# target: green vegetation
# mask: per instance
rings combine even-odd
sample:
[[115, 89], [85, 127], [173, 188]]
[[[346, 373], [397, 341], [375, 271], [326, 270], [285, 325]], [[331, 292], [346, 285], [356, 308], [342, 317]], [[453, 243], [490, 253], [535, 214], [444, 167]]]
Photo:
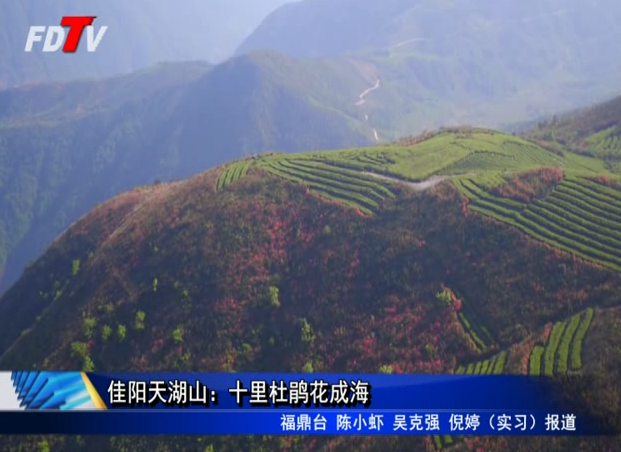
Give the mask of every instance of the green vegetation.
[[[592, 178], [590, 170], [580, 173], [569, 155], [550, 154], [561, 166], [537, 167], [538, 146], [528, 147], [521, 139], [487, 131], [460, 129], [433, 134], [431, 141], [355, 150], [259, 155], [240, 183], [230, 183], [245, 174], [238, 164], [216, 169], [189, 180], [134, 190], [98, 207], [63, 234], [0, 301], [0, 318], [12, 318], [0, 328], [0, 368], [85, 368], [143, 370], [357, 372], [499, 374], [521, 371], [530, 358], [529, 374], [547, 374], [585, 368], [600, 375], [602, 359], [617, 359], [610, 347], [621, 339], [613, 327], [588, 337], [598, 341], [583, 358], [582, 345], [594, 315], [586, 307], [595, 306], [616, 320], [621, 281], [615, 271], [577, 259], [551, 245], [543, 246], [515, 225], [467, 212], [488, 204], [518, 214], [545, 208], [571, 224], [561, 227], [586, 237], [586, 229], [562, 202], [581, 206], [591, 232], [615, 240], [615, 211], [618, 192], [614, 185]], [[409, 181], [435, 170], [430, 148], [440, 152], [444, 145], [455, 154], [514, 147], [520, 151], [507, 171], [491, 164], [474, 175], [454, 174], [456, 162], [444, 174], [456, 181], [424, 189]], [[304, 439], [262, 438], [211, 438], [199, 447], [211, 444], [218, 450], [350, 450], [331, 438], [322, 438], [310, 449]], [[152, 439], [101, 439], [84, 438], [85, 447], [106, 452], [171, 450], [164, 442], [156, 444]], [[355, 451], [387, 450], [421, 452], [423, 446], [407, 441], [364, 438]], [[54, 437], [49, 446], [63, 452], [77, 449], [72, 439]], [[465, 443], [453, 436], [427, 439], [458, 451]], [[179, 452], [196, 450], [197, 438], [174, 440]], [[551, 321], [550, 340], [532, 349], [533, 343]], [[76, 274], [72, 272], [75, 256], [90, 256]], [[350, 206], [367, 207], [373, 216], [361, 215]], [[557, 323], [571, 309], [583, 314]], [[331, 193], [334, 203], [308, 193]], [[486, 450], [503, 450], [492, 439]], [[547, 228], [561, 220], [548, 215]], [[34, 451], [37, 442], [20, 438]], [[57, 335], [60, 318], [66, 332]], [[468, 203], [456, 186], [472, 197]]]
[[86, 339], [91, 339], [93, 336], [97, 322], [97, 319], [93, 317], [86, 317], [83, 321], [83, 332]]
[[179, 344], [183, 342], [184, 330], [182, 326], [177, 326], [173, 331], [171, 337], [175, 343]]
[[557, 351], [563, 334], [565, 330], [565, 322], [556, 322], [553, 327], [547, 345], [545, 349], [543, 358], [544, 360], [544, 371], [545, 375], [550, 376], [554, 375], [555, 364]]
[[[505, 350], [488, 359], [474, 363], [469, 363], [466, 368], [461, 364], [454, 372], [454, 374], [461, 375], [488, 375], [492, 374], [497, 375], [502, 374], [505, 369], [506, 362], [508, 353]], [[457, 442], [458, 438], [450, 436], [444, 436], [434, 435], [434, 442], [438, 449], [443, 449]]]
[[80, 267], [80, 260], [78, 259], [74, 259], [72, 263], [72, 276], [76, 276], [78, 274]]
[[571, 366], [570, 370], [575, 371], [580, 370], [582, 366], [581, 356], [582, 352], [582, 343], [591, 324], [593, 318], [594, 312], [593, 308], [589, 308], [580, 314], [573, 315], [569, 320], [561, 322], [556, 322], [553, 326], [548, 340], [545, 345], [536, 345], [531, 353], [529, 363], [529, 373], [532, 375], [541, 375], [542, 371], [547, 376], [562, 375], [568, 372], [569, 362]]
[[621, 216], [621, 191], [582, 177], [566, 177], [545, 200], [537, 199], [530, 203], [519, 202], [506, 197], [494, 195], [480, 187], [474, 179], [461, 179], [455, 182], [457, 186], [470, 201], [469, 209], [509, 224], [537, 239], [586, 259], [616, 270], [621, 270], [621, 232], [612, 219]]
[[[538, 145], [518, 137], [491, 130], [471, 128], [456, 128], [441, 131], [422, 139], [406, 139], [392, 146], [386, 146], [302, 154], [303, 156], [360, 171], [368, 171], [412, 181], [422, 181], [435, 174], [454, 175], [467, 174], [473, 171], [480, 172], [516, 171], [532, 169], [541, 166], [562, 165], [566, 162], [562, 157], [551, 153]], [[468, 162], [472, 159], [477, 159], [484, 156], [489, 163], [472, 166]]]
[[146, 315], [144, 311], [137, 311], [136, 314], [134, 322], [134, 329], [138, 331], [144, 330], [145, 328], [145, 323]]
[[276, 308], [280, 307], [281, 306], [279, 296], [279, 290], [278, 288], [274, 286], [270, 286], [269, 289], [269, 299], [271, 307]]
[[464, 328], [470, 336], [477, 347], [484, 352], [486, 350], [495, 342], [488, 329], [481, 325], [472, 309], [468, 308], [468, 304], [463, 301], [462, 311], [457, 315]]
[[125, 340], [126, 336], [127, 329], [125, 325], [118, 325], [117, 330], [117, 338], [119, 342], [123, 342]]
[[534, 347], [531, 353], [529, 361], [529, 374], [532, 375], [537, 376], [541, 374], [542, 360], [545, 349], [542, 345], [538, 345]]
[[591, 325], [594, 314], [594, 309], [589, 309], [580, 317], [580, 322], [575, 335], [571, 344], [571, 370], [578, 370], [582, 368], [582, 359], [581, 354], [583, 341]]
[[102, 339], [104, 342], [108, 340], [111, 336], [113, 331], [112, 332], [112, 328], [108, 325], [104, 325], [102, 328]]
[[308, 186], [315, 192], [329, 199], [340, 201], [365, 213], [370, 214], [377, 211], [384, 199], [396, 197], [387, 187], [378, 180], [355, 171], [340, 167], [333, 164], [309, 159], [298, 159], [272, 158], [265, 164], [265, 168], [271, 173], [291, 181], [298, 182]]
[[87, 372], [91, 372], [95, 370], [94, 364], [90, 355], [90, 352], [88, 344], [83, 342], [72, 342], [71, 345], [71, 358], [75, 360], [80, 363], [81, 370]]
[[458, 313], [457, 316], [463, 328], [470, 337], [477, 348], [482, 351], [485, 351], [495, 343], [490, 331], [482, 324], [479, 318], [472, 308], [471, 303], [468, 303], [463, 296], [458, 292], [447, 288], [436, 294], [436, 298], [444, 305], [453, 306], [453, 300], [455, 300], [455, 308]]
[[245, 159], [231, 163], [226, 167], [218, 179], [217, 186], [217, 190], [221, 189], [242, 178], [246, 175], [248, 170], [252, 166], [253, 161], [249, 159]]
[[465, 369], [463, 365], [460, 365], [455, 372], [455, 374], [476, 375], [481, 375], [502, 374], [505, 368], [507, 357], [508, 355], [506, 351], [502, 351], [488, 359], [473, 363], [469, 363]]
[[555, 117], [547, 121], [541, 122], [534, 128], [525, 133], [526, 137], [557, 147], [566, 149], [576, 154], [584, 156], [595, 157], [601, 160], [605, 163], [607, 170], [613, 173], [621, 174], [621, 145], [620, 141], [621, 129], [619, 121], [619, 115], [621, 107], [621, 96], [606, 102], [602, 103], [591, 108], [585, 109], [565, 115], [561, 118]]
[[[174, 191], [174, 184], [167, 183], [170, 174], [183, 179], [233, 159], [267, 148], [288, 151], [331, 148], [353, 144], [364, 145], [372, 142], [372, 133], [353, 113], [356, 108], [351, 101], [365, 85], [356, 72], [348, 63], [300, 62], [293, 64], [286, 58], [268, 52], [232, 59], [215, 67], [203, 62], [164, 63], [143, 71], [103, 80], [83, 80], [57, 84], [34, 84], [5, 90], [0, 114], [0, 292], [4, 292], [22, 274], [25, 267], [74, 222], [117, 194], [136, 189], [131, 196], [140, 199], [154, 189], [153, 180], [162, 180], [158, 188]], [[73, 257], [82, 259], [81, 272], [90, 249]], [[92, 64], [78, 64], [77, 68], [92, 68]], [[0, 76], [0, 91], [7, 79]], [[217, 105], [227, 105], [226, 109], [217, 111]], [[67, 262], [67, 272], [71, 271], [73, 262]], [[296, 82], [283, 84], [283, 79]]]
[[445, 290], [436, 294], [436, 297], [442, 304], [451, 306], [450, 305], [452, 304], [452, 300], [450, 292], [447, 290]]
[[[562, 375], [567, 372], [570, 353], [570, 348], [573, 341], [580, 322], [580, 316], [574, 315], [567, 324], [564, 330], [560, 344], [559, 343], [557, 362], [557, 373]], [[581, 345], [577, 347], [581, 349]], [[578, 370], [581, 366], [577, 366]]]
[[301, 339], [303, 343], [312, 344], [315, 340], [315, 336], [313, 332], [312, 328], [306, 319], [302, 318], [304, 319], [300, 319], [301, 337]]

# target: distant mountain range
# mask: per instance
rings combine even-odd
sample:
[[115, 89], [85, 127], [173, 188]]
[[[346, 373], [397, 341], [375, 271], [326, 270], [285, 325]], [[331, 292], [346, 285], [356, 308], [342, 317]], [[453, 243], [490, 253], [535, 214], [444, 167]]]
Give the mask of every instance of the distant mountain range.
[[[16, 279], [28, 261], [41, 253], [54, 237], [99, 202], [138, 185], [187, 177], [232, 159], [272, 151], [292, 152], [386, 143], [408, 134], [466, 123], [498, 127], [517, 121], [532, 120], [553, 112], [587, 104], [621, 90], [621, 52], [614, 39], [614, 22], [621, 17], [621, 3], [601, 1], [593, 9], [583, 2], [475, 4], [424, 0], [415, 4], [404, 1], [305, 0], [279, 7], [241, 46], [236, 57], [215, 65], [197, 62], [156, 65], [133, 74], [95, 81], [31, 84], [0, 92], [0, 162], [0, 226], [0, 291]], [[14, 74], [23, 66], [11, 65]]]
[[506, 0], [422, 0], [414, 2], [405, 0], [307, 0], [282, 6], [270, 14], [237, 50], [237, 54], [260, 49], [271, 49], [292, 57], [305, 58], [329, 57], [352, 58], [366, 63], [382, 81], [382, 88], [374, 92], [366, 106], [367, 112], [381, 135], [395, 136], [426, 128], [467, 123], [497, 127], [601, 101], [621, 91], [621, 56], [617, 24], [621, 19], [621, 3], [614, 0], [528, 0], [517, 2]]
[[[108, 0], [104, 2], [83, 2], [75, 0], [60, 0], [52, 2], [26, 0], [2, 2], [0, 9], [0, 88], [31, 81], [68, 80], [97, 77], [107, 77], [118, 74], [132, 72], [160, 62], [191, 60], [205, 60], [211, 63], [218, 63], [231, 56], [235, 49], [268, 13], [289, 0], [186, 0], [182, 9], [177, 7], [178, 3], [171, 0], [161, 0], [156, 3], [144, 0], [126, 2], [119, 0]], [[95, 53], [88, 54], [82, 45], [77, 54], [45, 53], [35, 50], [30, 53], [23, 52], [29, 27], [36, 25], [59, 25], [62, 16], [69, 15], [97, 15], [95, 26], [107, 25], [109, 28]]]
[[360, 117], [354, 102], [369, 83], [356, 73], [355, 66], [332, 68], [329, 63], [302, 64], [273, 53], [258, 53], [232, 59], [215, 67], [202, 63], [163, 64], [134, 74], [105, 80], [36, 85], [0, 91], [0, 189], [0, 269], [6, 267], [6, 279], [0, 278], [2, 289], [19, 276], [25, 264], [43, 250], [57, 234], [99, 202], [128, 189], [160, 180], [183, 178], [225, 162], [231, 158], [274, 150], [298, 151], [311, 148], [321, 149], [372, 143], [373, 136]]

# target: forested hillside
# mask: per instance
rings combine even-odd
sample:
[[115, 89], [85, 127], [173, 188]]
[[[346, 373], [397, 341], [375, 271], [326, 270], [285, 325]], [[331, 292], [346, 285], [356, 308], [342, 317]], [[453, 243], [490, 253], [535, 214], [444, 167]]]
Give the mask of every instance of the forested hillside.
[[[134, 74], [105, 80], [36, 85], [0, 91], [0, 209], [0, 291], [19, 276], [28, 261], [35, 258], [59, 233], [97, 204], [123, 191], [153, 182], [187, 177], [233, 159], [271, 150], [296, 151], [312, 148], [321, 149], [370, 143], [374, 137], [354, 104], [358, 94], [369, 85], [351, 64], [336, 67], [327, 62], [315, 65], [315, 71], [307, 71], [309, 66], [269, 52], [262, 52], [236, 58], [212, 68], [204, 63], [163, 64]], [[1, 277], [5, 266], [6, 280]]]
[[579, 154], [597, 157], [605, 161], [608, 168], [614, 172], [621, 172], [621, 143], [619, 142], [621, 133], [621, 98], [618, 97], [607, 102], [575, 112], [557, 116], [545, 121], [540, 122], [537, 126], [525, 132], [525, 136], [538, 140], [551, 142], [554, 146], [567, 148]]
[[[598, 158], [546, 147], [522, 138], [484, 129], [462, 128], [411, 138], [394, 145], [292, 154], [269, 154], [234, 161], [187, 180], [134, 189], [101, 205], [66, 231], [0, 300], [0, 319], [12, 319], [0, 327], [0, 368], [109, 370], [400, 372], [426, 373], [588, 375], [592, 384], [582, 396], [592, 412], [612, 420], [620, 405], [609, 395], [619, 392], [621, 354], [618, 348], [621, 298], [621, 231], [614, 219], [621, 207], [621, 180]], [[620, 444], [619, 437], [573, 438], [376, 438], [139, 438], [84, 437], [4, 437], [7, 452], [45, 446], [53, 450], [147, 451], [236, 450], [432, 451], [436, 450], [533, 451], [547, 450], [614, 451]]]

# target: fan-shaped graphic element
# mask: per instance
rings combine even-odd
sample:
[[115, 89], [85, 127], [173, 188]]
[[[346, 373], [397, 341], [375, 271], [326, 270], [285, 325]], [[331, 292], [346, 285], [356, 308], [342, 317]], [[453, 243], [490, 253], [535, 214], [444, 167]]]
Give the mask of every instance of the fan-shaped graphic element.
[[30, 372], [12, 372], [11, 379], [21, 406], [33, 410], [62, 410], [91, 409], [95, 408], [82, 373], [78, 372], [44, 372], [32, 371]]

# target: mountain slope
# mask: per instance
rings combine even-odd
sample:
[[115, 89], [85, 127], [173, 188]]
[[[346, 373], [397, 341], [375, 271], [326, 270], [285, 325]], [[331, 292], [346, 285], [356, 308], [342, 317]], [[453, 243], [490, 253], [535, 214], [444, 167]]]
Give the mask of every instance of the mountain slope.
[[237, 57], [212, 68], [203, 63], [164, 64], [130, 75], [107, 80], [35, 85], [0, 91], [0, 222], [0, 269], [6, 265], [6, 279], [0, 278], [2, 290], [18, 277], [29, 260], [35, 258], [54, 237], [101, 201], [131, 188], [161, 180], [183, 178], [235, 158], [269, 150], [294, 151], [366, 144], [373, 139], [371, 129], [364, 125], [354, 102], [368, 84], [352, 64], [312, 63], [296, 62], [269, 52]]
[[[550, 240], [514, 226], [484, 202], [494, 196], [511, 209], [518, 201], [530, 206], [549, 200], [564, 182], [596, 176], [603, 163], [594, 158], [554, 153], [520, 138], [489, 130], [448, 130], [415, 144], [288, 155], [267, 155], [233, 162], [188, 180], [133, 190], [101, 205], [65, 232], [0, 300], [0, 369], [77, 368], [106, 370], [285, 371], [380, 371], [436, 373], [479, 372], [564, 374], [568, 369], [589, 374], [588, 405], [598, 414], [610, 417], [620, 407], [608, 395], [619, 390], [619, 334], [621, 274], [573, 251], [558, 249]], [[448, 439], [264, 438], [218, 438], [116, 439], [83, 437], [80, 447], [105, 451], [144, 450], [187, 451], [212, 447], [216, 450], [375, 450], [422, 451], [449, 444]], [[549, 438], [449, 439], [454, 450], [615, 450], [619, 437], [581, 439]], [[579, 341], [571, 334], [561, 341], [557, 358], [549, 337], [552, 329], [583, 322]], [[583, 239], [612, 241], [621, 229], [600, 219]], [[75, 450], [75, 438], [46, 438], [58, 451]], [[42, 439], [4, 438], [9, 451], [35, 444]], [[592, 195], [575, 200], [598, 209], [597, 182], [586, 182]], [[599, 189], [621, 206], [621, 189], [608, 187]], [[416, 185], [431, 174], [448, 178], [436, 184]], [[476, 184], [476, 199], [461, 191]], [[569, 211], [563, 221], [579, 226]], [[551, 216], [539, 228], [555, 227]], [[562, 358], [573, 343], [571, 362]], [[542, 365], [537, 358], [547, 347], [546, 360]]]
[[[4, 2], [0, 7], [0, 55], [4, 55], [0, 62], [0, 88], [31, 81], [62, 80], [108, 76], [135, 71], [162, 61], [205, 60], [216, 63], [228, 58], [243, 39], [267, 14], [288, 0], [211, 0], [207, 2], [193, 0], [185, 3], [184, 8], [180, 9], [171, 0], [164, 0], [155, 4], [141, 0], [129, 3], [116, 0], [87, 5], [73, 0], [64, 0], [51, 3], [31, 0], [24, 2]], [[95, 26], [107, 25], [109, 27], [96, 53], [90, 54], [83, 48], [79, 48], [77, 54], [65, 55], [58, 53], [46, 54], [36, 50], [25, 54], [24, 49], [29, 27], [36, 25], [58, 25], [62, 16], [68, 15], [97, 15]]]
[[380, 2], [365, 0], [360, 1], [354, 0], [310, 0], [292, 3], [282, 6], [267, 16], [257, 29], [251, 33], [235, 52], [239, 55], [253, 50], [276, 50], [287, 55], [306, 58], [313, 57], [333, 56], [370, 47], [376, 48], [382, 40], [382, 32], [387, 33], [394, 20], [410, 8], [412, 3], [405, 0], [388, 0]]
[[390, 138], [437, 127], [470, 124], [496, 128], [601, 101], [618, 93], [621, 68], [615, 25], [621, 18], [621, 4], [612, 0], [602, 0], [590, 2], [556, 0], [543, 2], [528, 0], [523, 2], [470, 0], [459, 2], [426, 0], [421, 2], [360, 0], [308, 0], [284, 6], [273, 12], [239, 49], [238, 53], [259, 49], [271, 49], [295, 57], [314, 57], [351, 58], [373, 66], [382, 86], [370, 96], [365, 111], [380, 135]]
[[535, 127], [524, 132], [525, 136], [533, 139], [549, 141], [555, 145], [567, 148], [579, 154], [598, 157], [604, 160], [611, 171], [616, 172], [621, 171], [621, 145], [619, 141], [621, 133], [621, 96], [607, 102], [582, 110], [570, 113], [541, 122]]

